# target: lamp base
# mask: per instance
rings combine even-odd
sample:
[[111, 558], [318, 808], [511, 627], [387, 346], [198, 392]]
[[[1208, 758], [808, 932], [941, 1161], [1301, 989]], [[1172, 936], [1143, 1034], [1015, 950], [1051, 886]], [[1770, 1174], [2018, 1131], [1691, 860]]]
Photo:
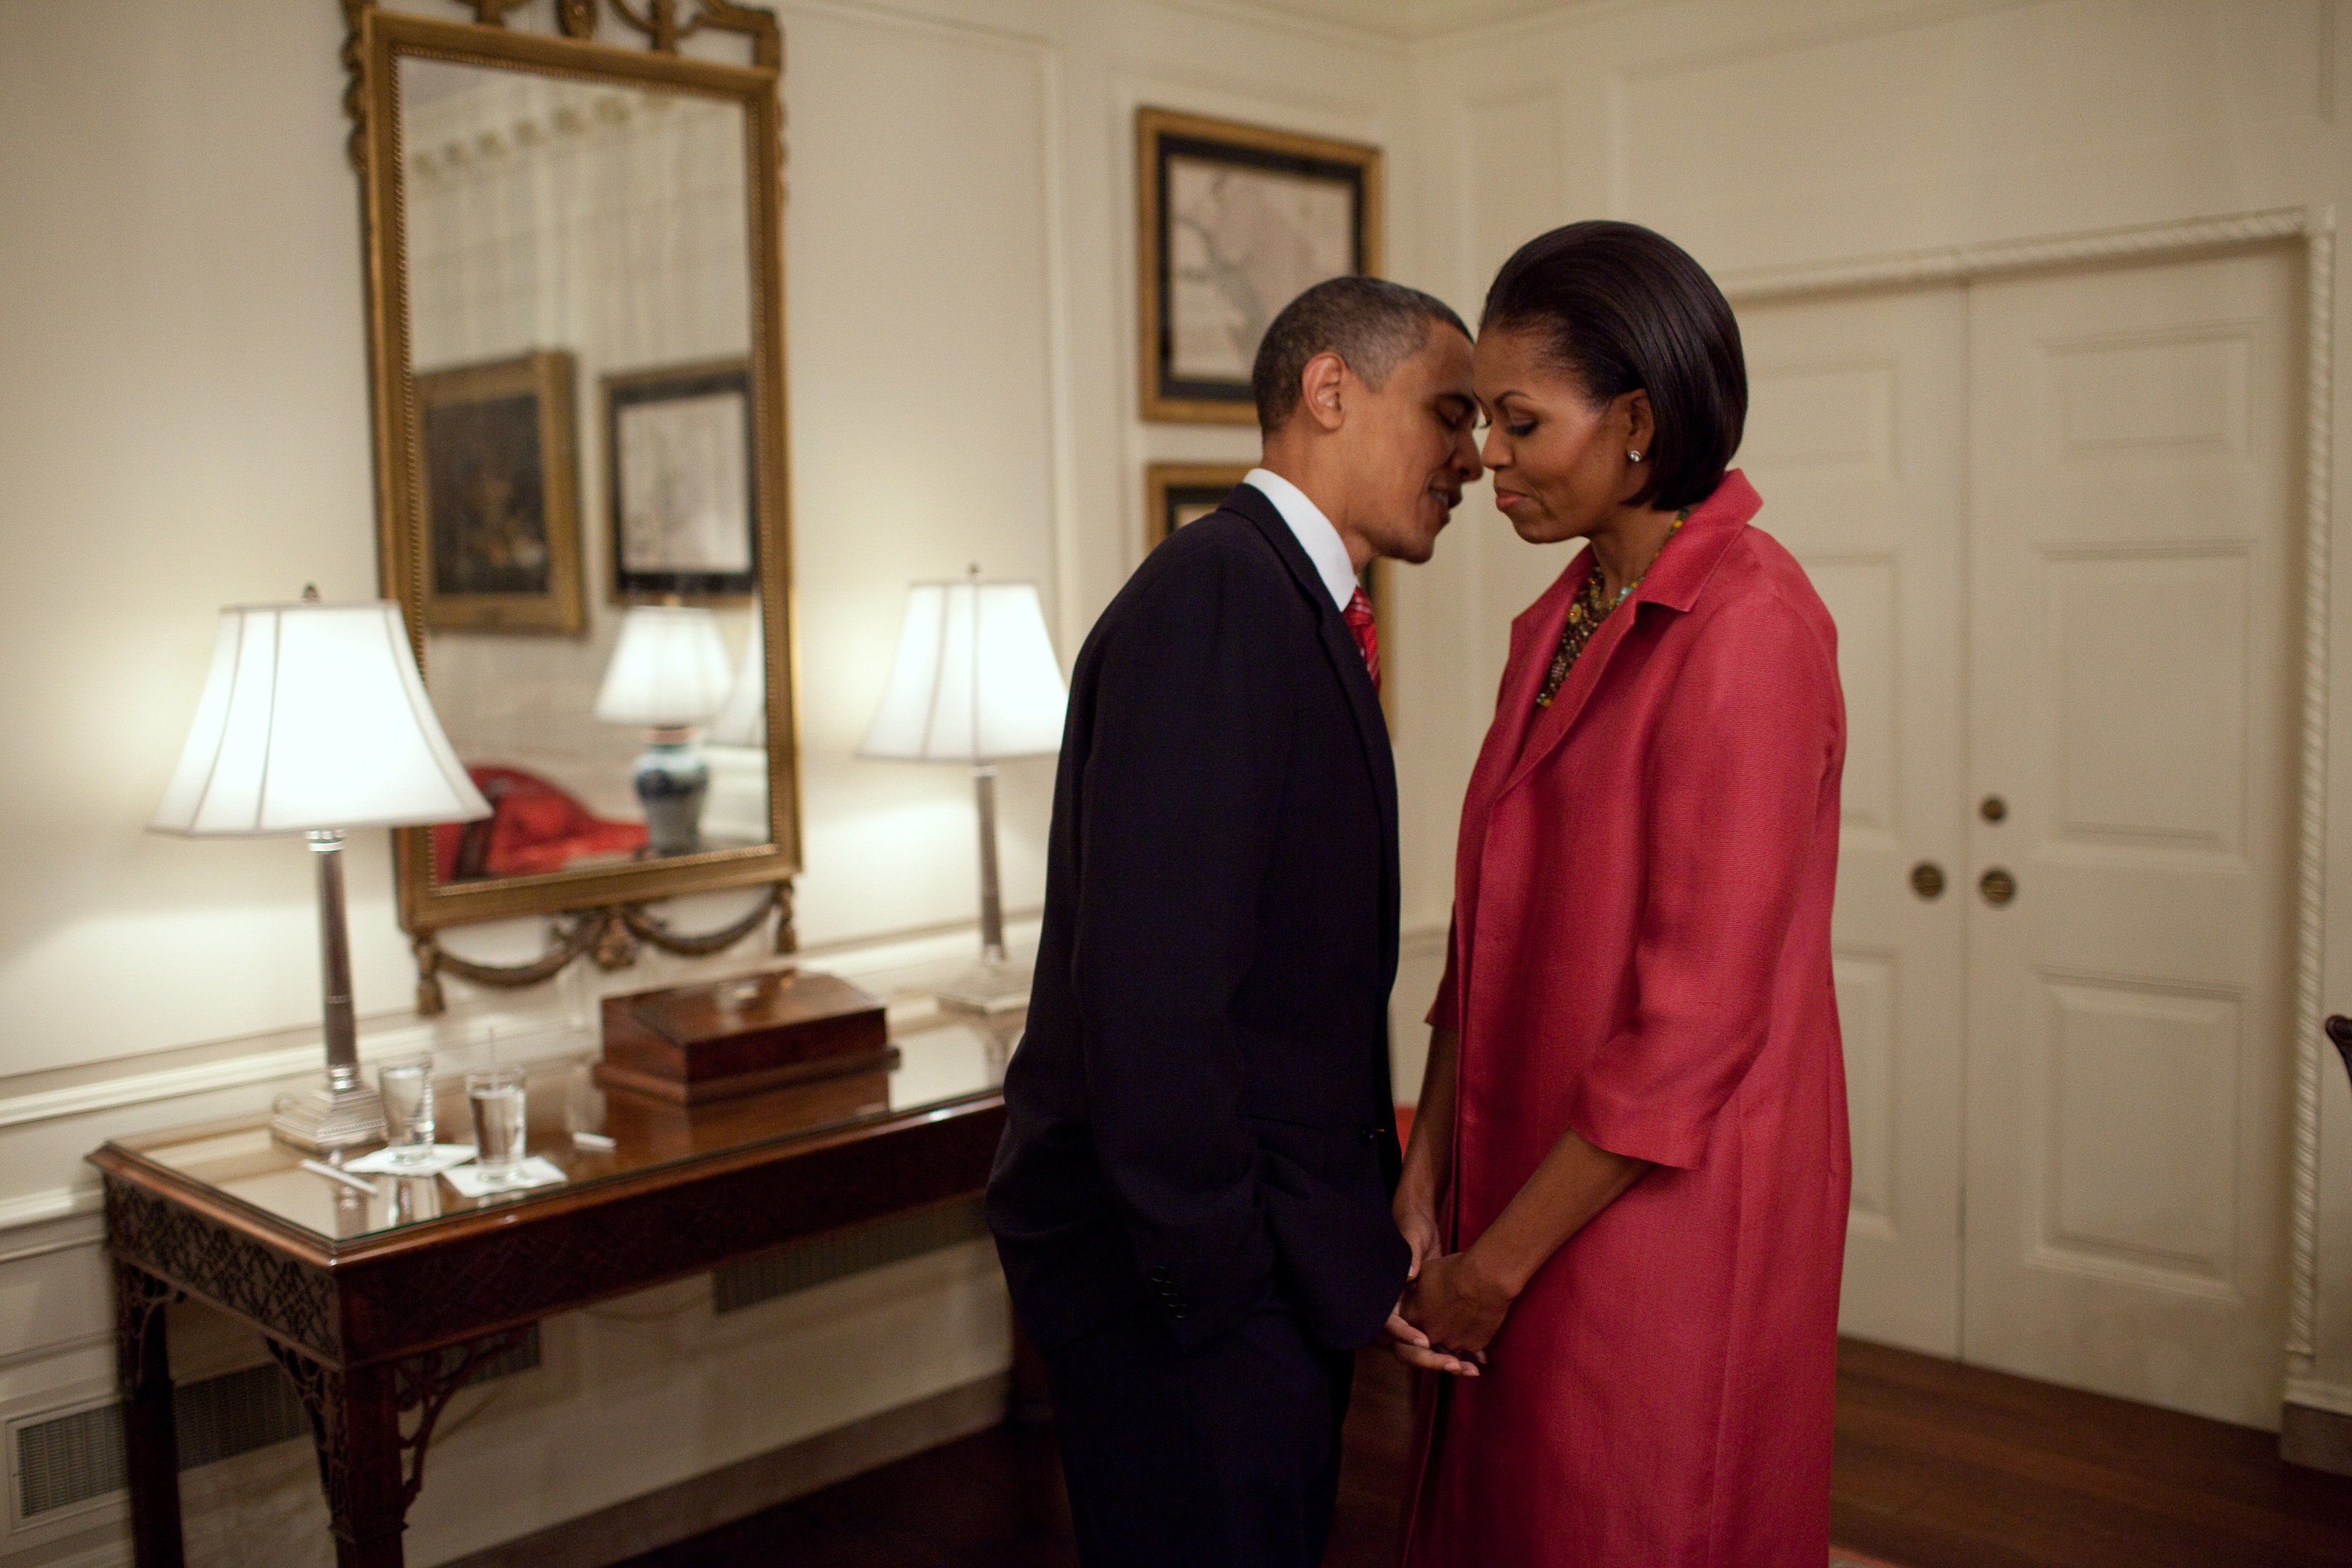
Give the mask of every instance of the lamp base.
[[269, 1126], [274, 1139], [306, 1151], [323, 1152], [383, 1142], [387, 1128], [378, 1093], [361, 1085], [339, 1089], [331, 1085], [315, 1088], [283, 1101]]
[[985, 961], [936, 989], [934, 994], [941, 1003], [990, 1016], [1027, 1006], [1034, 975], [1030, 965]]
[[649, 731], [646, 748], [635, 761], [633, 782], [647, 823], [649, 849], [657, 857], [690, 854], [700, 848], [699, 823], [709, 783], [709, 771], [702, 752], [685, 729], [664, 729]]

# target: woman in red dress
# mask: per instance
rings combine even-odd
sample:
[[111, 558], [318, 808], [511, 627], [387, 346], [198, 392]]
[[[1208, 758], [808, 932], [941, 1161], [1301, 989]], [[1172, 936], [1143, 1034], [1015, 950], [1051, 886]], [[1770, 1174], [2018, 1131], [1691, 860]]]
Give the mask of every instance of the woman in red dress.
[[1670, 241], [1633, 225], [1587, 222], [1535, 239], [1507, 263], [1488, 295], [1475, 362], [1498, 507], [1531, 543], [1585, 538], [1591, 545], [1515, 623], [1497, 712], [1469, 784], [1459, 837], [1454, 930], [1424, 1086], [1394, 1210], [1417, 1267], [1391, 1331], [1408, 1362], [1456, 1372], [1426, 1390], [1404, 1552], [1412, 1568], [1819, 1568], [1826, 1557], [1836, 1311], [1851, 1169], [1829, 942], [1845, 729], [1831, 620], [1797, 562], [1752, 521], [1760, 498], [1727, 461], [1739, 441], [1747, 388], [1736, 321], [1712, 280]]

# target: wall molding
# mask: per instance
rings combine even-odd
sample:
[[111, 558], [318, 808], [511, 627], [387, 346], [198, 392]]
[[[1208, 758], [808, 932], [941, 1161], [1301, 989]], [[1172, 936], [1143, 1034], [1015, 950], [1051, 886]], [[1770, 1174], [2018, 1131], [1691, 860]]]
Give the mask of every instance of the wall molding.
[[1973, 281], [2006, 274], [2173, 258], [2271, 243], [2299, 243], [2305, 271], [2303, 579], [2294, 901], [2294, 984], [2291, 1082], [2287, 1319], [2284, 1343], [2291, 1374], [2308, 1373], [2315, 1362], [2318, 1287], [2318, 1207], [2325, 931], [2333, 476], [2334, 212], [2331, 206], [2278, 208], [2156, 224], [1725, 273], [1718, 281], [1735, 304]]
[[2165, 258], [2283, 240], [2314, 241], [2333, 237], [2333, 209], [2291, 207], [2156, 224], [1969, 245], [1933, 247], [1861, 258], [1726, 271], [1717, 280], [1734, 303], [1777, 301], [1839, 293], [1958, 283], [2007, 273]]

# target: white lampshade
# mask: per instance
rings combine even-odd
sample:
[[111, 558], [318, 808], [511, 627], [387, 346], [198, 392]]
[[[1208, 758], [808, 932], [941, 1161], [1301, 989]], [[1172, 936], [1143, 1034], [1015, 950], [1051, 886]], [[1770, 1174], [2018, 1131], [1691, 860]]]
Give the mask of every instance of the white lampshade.
[[963, 581], [911, 584], [897, 654], [877, 713], [857, 754], [866, 758], [950, 761], [982, 761], [1055, 752], [1059, 747], [1068, 698], [1045, 623], [1037, 590], [1033, 583]]
[[304, 603], [231, 607], [223, 610], [213, 662], [181, 759], [149, 826], [153, 830], [193, 836], [252, 836], [464, 821], [488, 816], [491, 811], [449, 745], [426, 696], [395, 605], [381, 601], [354, 604]]
[[760, 748], [768, 744], [763, 618], [756, 603], [751, 615], [742, 658], [726, 700], [707, 728], [704, 739], [709, 742]]
[[708, 609], [666, 605], [637, 605], [625, 611], [616, 647], [593, 708], [595, 718], [605, 722], [671, 729], [699, 724], [720, 710], [733, 677], [715, 616]]

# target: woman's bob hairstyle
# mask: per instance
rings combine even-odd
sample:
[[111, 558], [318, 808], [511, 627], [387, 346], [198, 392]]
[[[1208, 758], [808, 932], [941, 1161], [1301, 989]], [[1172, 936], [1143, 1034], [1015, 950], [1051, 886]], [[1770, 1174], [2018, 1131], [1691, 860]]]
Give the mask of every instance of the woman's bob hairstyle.
[[1645, 479], [1631, 504], [1674, 510], [1696, 505], [1715, 490], [1741, 439], [1748, 394], [1738, 322], [1720, 289], [1686, 252], [1653, 230], [1620, 221], [1587, 221], [1555, 229], [1527, 243], [1500, 268], [1486, 300], [1479, 331], [1533, 331], [1545, 337], [1549, 360], [1576, 381], [1595, 404], [1637, 390], [1646, 390], [1657, 429], [1643, 458]]

